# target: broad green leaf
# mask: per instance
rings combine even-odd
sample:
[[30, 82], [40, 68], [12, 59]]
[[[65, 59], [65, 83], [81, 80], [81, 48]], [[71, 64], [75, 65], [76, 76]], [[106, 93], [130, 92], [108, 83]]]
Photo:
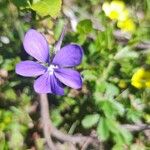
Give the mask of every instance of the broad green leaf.
[[109, 134], [109, 126], [106, 119], [102, 117], [101, 117], [98, 125], [97, 128], [98, 137], [102, 140], [107, 140], [109, 136], [110, 132]]
[[42, 0], [38, 1], [39, 2], [33, 4], [31, 7], [33, 10], [37, 12], [40, 16], [44, 16], [49, 15], [54, 18], [55, 18], [59, 15], [61, 8], [62, 1], [60, 0]]
[[86, 115], [84, 119], [83, 118], [82, 123], [83, 127], [88, 128], [92, 127], [93, 126], [98, 122], [99, 118], [99, 114], [93, 114], [89, 115]]
[[87, 19], [80, 21], [77, 26], [77, 29], [78, 33], [83, 34], [87, 34], [91, 32], [92, 30], [92, 24], [91, 20]]

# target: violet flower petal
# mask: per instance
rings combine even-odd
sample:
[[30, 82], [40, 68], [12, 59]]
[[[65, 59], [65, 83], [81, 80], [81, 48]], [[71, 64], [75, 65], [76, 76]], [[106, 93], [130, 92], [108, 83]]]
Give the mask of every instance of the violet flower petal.
[[36, 59], [40, 62], [49, 62], [49, 47], [47, 42], [44, 36], [40, 33], [33, 29], [30, 29], [26, 34], [24, 38], [24, 39], [23, 43], [25, 51], [30, 55]]
[[50, 78], [51, 90], [53, 94], [62, 95], [64, 95], [64, 91], [62, 83], [59, 83], [61, 82], [57, 79], [56, 78], [54, 75], [50, 75]]
[[82, 87], [82, 83], [81, 74], [80, 76], [79, 72], [76, 71], [71, 69], [66, 69], [60, 68], [62, 69], [56, 69], [54, 72], [55, 75], [57, 79], [58, 79], [64, 84], [72, 88], [77, 89], [81, 88]]
[[66, 46], [65, 46], [58, 51], [54, 58], [52, 63], [55, 65], [58, 65], [62, 67], [72, 67], [80, 64], [82, 59], [83, 54], [83, 50], [82, 49], [79, 45], [75, 44], [70, 44]]
[[44, 74], [47, 69], [47, 68], [38, 63], [37, 63], [33, 61], [23, 61], [19, 63], [16, 65], [16, 70], [15, 70], [17, 74], [28, 77], [37, 76]]
[[41, 76], [37, 79], [35, 80], [34, 85], [34, 90], [38, 93], [44, 93], [42, 94], [47, 93], [52, 93], [51, 89], [50, 76], [48, 72], [47, 72]]

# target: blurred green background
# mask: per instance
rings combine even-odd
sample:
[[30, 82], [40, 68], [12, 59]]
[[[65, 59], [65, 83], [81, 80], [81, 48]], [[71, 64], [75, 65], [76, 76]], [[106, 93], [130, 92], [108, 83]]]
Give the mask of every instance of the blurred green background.
[[[131, 0], [117, 1], [91, 0], [63, 0], [62, 5], [60, 0], [53, 1], [49, 0], [0, 0], [0, 150], [18, 150], [31, 149], [44, 150], [44, 140], [41, 132], [39, 107], [38, 102], [38, 95], [34, 92], [33, 85], [34, 78], [25, 78], [15, 74], [15, 65], [22, 60], [32, 59], [25, 52], [22, 45], [22, 40], [26, 31], [31, 28], [35, 28], [46, 36], [49, 45], [53, 47], [60, 35], [64, 24], [68, 23], [67, 31], [62, 45], [73, 42], [81, 45], [84, 50], [84, 58], [82, 64], [76, 68], [83, 75], [83, 86], [81, 90], [74, 90], [69, 88], [65, 88], [65, 96], [59, 96], [48, 94], [50, 109], [50, 115], [55, 126], [64, 132], [71, 134], [80, 133], [84, 135], [90, 135], [94, 132], [102, 142], [103, 147], [96, 146], [88, 149], [121, 150], [146, 150], [150, 149], [150, 130], [147, 130], [134, 133], [129, 131], [122, 126], [130, 123], [135, 125], [142, 124], [150, 124], [150, 88], [149, 84], [150, 80], [150, 0]], [[139, 68], [144, 68], [143, 74], [138, 74]], [[68, 146], [66, 149], [70, 149]]]

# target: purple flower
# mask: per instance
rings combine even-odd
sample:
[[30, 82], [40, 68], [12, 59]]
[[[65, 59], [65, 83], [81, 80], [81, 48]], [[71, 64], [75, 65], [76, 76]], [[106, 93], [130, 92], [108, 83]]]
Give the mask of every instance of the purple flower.
[[47, 42], [43, 35], [36, 31], [37, 30], [30, 29], [25, 35], [23, 43], [25, 51], [30, 55], [35, 58], [38, 62], [31, 61], [29, 60], [20, 62], [20, 63], [16, 65], [16, 73], [23, 76], [30, 77], [35, 77], [40, 76], [35, 80], [34, 84], [34, 88], [37, 93], [51, 93], [61, 95], [65, 94], [64, 93], [64, 85], [66, 85], [72, 88], [76, 89], [80, 89], [82, 86], [82, 80], [80, 74], [76, 71], [72, 69], [67, 68], [76, 66], [80, 64], [82, 60], [83, 52], [82, 48], [79, 45], [75, 44], [69, 44], [60, 49], [54, 57], [53, 60], [50, 60], [49, 47]]

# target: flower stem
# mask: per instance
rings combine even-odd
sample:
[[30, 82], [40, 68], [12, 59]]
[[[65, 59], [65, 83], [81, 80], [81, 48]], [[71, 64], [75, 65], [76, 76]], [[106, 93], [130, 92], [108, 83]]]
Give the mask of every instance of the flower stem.
[[56, 148], [51, 138], [51, 131], [52, 129], [50, 125], [51, 125], [51, 120], [49, 118], [49, 110], [48, 112], [49, 108], [47, 96], [46, 94], [40, 94], [40, 100], [39, 98], [41, 109], [41, 117], [43, 129], [43, 133], [47, 144], [50, 150], [56, 150]]

